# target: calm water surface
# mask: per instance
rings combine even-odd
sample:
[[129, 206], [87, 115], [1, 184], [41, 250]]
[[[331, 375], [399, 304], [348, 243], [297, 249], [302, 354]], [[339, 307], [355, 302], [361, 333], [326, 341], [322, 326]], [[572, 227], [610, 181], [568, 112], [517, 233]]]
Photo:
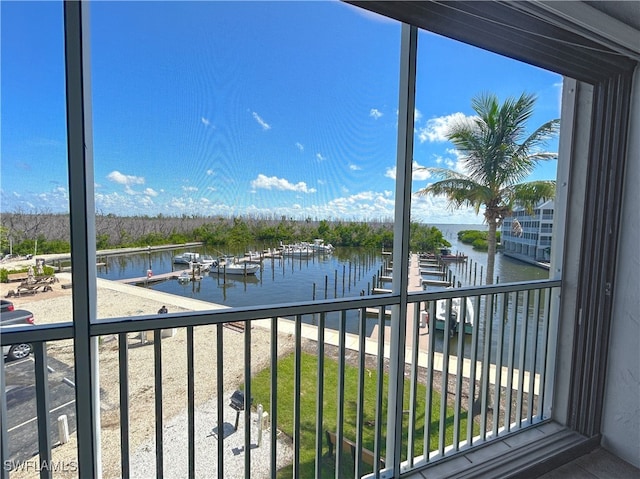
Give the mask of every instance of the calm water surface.
[[[360, 295], [362, 291], [369, 292], [373, 284], [373, 276], [379, 274], [384, 259], [380, 251], [367, 250], [356, 248], [337, 248], [333, 254], [305, 259], [296, 258], [266, 259], [259, 274], [245, 278], [228, 275], [226, 279], [214, 273], [204, 275], [201, 281], [181, 284], [174, 280], [149, 285], [151, 289], [234, 307], [258, 305], [270, 305], [317, 299], [351, 297]], [[145, 276], [149, 268], [156, 274], [179, 270], [186, 267], [173, 264], [173, 256], [186, 250], [174, 250], [109, 257], [103, 260], [107, 265], [98, 268], [98, 277], [114, 280]], [[474, 251], [471, 246], [458, 242], [457, 232], [466, 229], [482, 229], [483, 225], [436, 225], [452, 245], [451, 250], [469, 255], [468, 263], [451, 263], [451, 272], [463, 286], [480, 284], [480, 274], [486, 270], [486, 253]], [[496, 260], [496, 275], [501, 283], [542, 279], [548, 278], [548, 271], [498, 254]], [[218, 255], [204, 248], [194, 248], [190, 250]]]
[[[353, 297], [370, 290], [373, 285], [373, 277], [378, 274], [388, 256], [383, 257], [380, 251], [354, 248], [337, 248], [333, 254], [305, 259], [295, 258], [266, 259], [259, 274], [245, 278], [228, 275], [226, 279], [215, 273], [205, 274], [201, 281], [180, 284], [174, 279], [146, 286], [151, 289], [233, 307], [282, 304], [315, 299]], [[173, 264], [173, 257], [186, 249], [107, 257], [100, 260], [107, 264], [98, 268], [98, 277], [113, 280], [144, 277], [150, 268], [154, 274], [178, 271], [187, 267]], [[465, 286], [480, 283], [480, 271], [486, 271], [486, 253], [474, 251], [471, 246], [457, 241], [457, 232], [466, 229], [483, 229], [483, 225], [436, 225], [452, 245], [452, 252], [460, 252], [470, 256], [467, 264], [460, 263], [451, 265], [452, 275]], [[548, 271], [504, 256], [499, 253], [496, 258], [496, 273], [501, 283], [544, 279], [548, 279]], [[347, 317], [346, 328], [348, 332], [357, 333], [359, 323], [357, 311], [349, 311]], [[337, 329], [339, 317], [335, 314], [327, 316], [326, 323], [328, 328]], [[367, 320], [366, 333], [370, 334], [376, 324], [376, 318]], [[193, 248], [188, 251], [219, 255], [204, 248]], [[442, 351], [443, 339], [440, 332], [436, 344], [436, 349]], [[314, 322], [315, 318], [302, 318], [306, 322]]]

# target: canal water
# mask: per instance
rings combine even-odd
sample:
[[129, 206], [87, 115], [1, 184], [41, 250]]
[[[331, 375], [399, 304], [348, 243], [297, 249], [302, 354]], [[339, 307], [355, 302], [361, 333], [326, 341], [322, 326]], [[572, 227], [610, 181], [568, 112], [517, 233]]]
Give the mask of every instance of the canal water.
[[[391, 258], [378, 250], [370, 250], [358, 248], [336, 248], [333, 254], [308, 258], [288, 258], [265, 259], [259, 274], [245, 277], [212, 273], [205, 274], [201, 280], [184, 284], [172, 280], [140, 286], [172, 294], [201, 300], [232, 307], [273, 305], [312, 300], [354, 297], [370, 291], [374, 286], [374, 276], [380, 275], [382, 266]], [[188, 267], [173, 264], [173, 257], [186, 249], [179, 249], [172, 251], [155, 251], [100, 258], [100, 262], [105, 264], [98, 268], [98, 277], [114, 280], [145, 277], [149, 268], [155, 274], [179, 271]], [[468, 229], [483, 229], [483, 225], [436, 225], [451, 244], [451, 251], [466, 254], [469, 258], [467, 263], [450, 264], [451, 273], [462, 286], [480, 285], [485, 282], [486, 254], [458, 241], [457, 236], [458, 231]], [[495, 273], [501, 283], [548, 279], [548, 270], [506, 257], [499, 253], [496, 257]], [[357, 310], [347, 312], [346, 332], [357, 333], [359, 326], [359, 315]], [[339, 317], [338, 313], [326, 315], [326, 328], [339, 329]], [[435, 350], [442, 353], [445, 342], [442, 332], [437, 332]], [[528, 334], [527, 344], [537, 335], [539, 341], [544, 341], [541, 330], [531, 328]], [[366, 334], [370, 335], [378, 320], [374, 318], [368, 318], [366, 325]], [[188, 250], [217, 256], [221, 253], [201, 247]], [[464, 357], [468, 357], [470, 349], [470, 335], [465, 335]], [[493, 337], [491, 341], [491, 359], [494, 359], [498, 337]], [[310, 315], [301, 319], [307, 323], [314, 323], [318, 319]], [[449, 340], [450, 352], [455, 351], [456, 338]], [[508, 327], [504, 330], [503, 345], [507, 348]], [[443, 288], [429, 287], [430, 292]], [[496, 332], [500, 324], [495, 324]], [[484, 348], [480, 344], [479, 353]]]
[[[333, 254], [308, 258], [288, 258], [265, 259], [259, 274], [245, 277], [229, 275], [205, 274], [201, 281], [182, 284], [175, 280], [170, 280], [145, 286], [155, 290], [233, 307], [280, 304], [317, 299], [353, 297], [371, 291], [374, 275], [379, 275], [382, 265], [391, 258], [382, 255], [381, 251], [338, 247]], [[98, 276], [105, 279], [116, 280], [146, 276], [149, 269], [155, 274], [178, 271], [187, 267], [173, 264], [173, 257], [183, 250], [146, 252], [121, 256], [112, 256], [99, 260], [105, 264], [98, 269]], [[457, 232], [466, 229], [482, 229], [483, 225], [436, 225], [451, 244], [452, 253], [459, 252], [470, 256], [467, 263], [454, 263], [450, 265], [451, 273], [462, 286], [478, 284], [485, 283], [486, 253], [473, 250], [471, 246], [457, 241]], [[496, 275], [501, 283], [542, 279], [548, 278], [548, 271], [504, 256], [499, 253], [496, 258]], [[204, 248], [194, 248], [193, 251], [219, 255]]]

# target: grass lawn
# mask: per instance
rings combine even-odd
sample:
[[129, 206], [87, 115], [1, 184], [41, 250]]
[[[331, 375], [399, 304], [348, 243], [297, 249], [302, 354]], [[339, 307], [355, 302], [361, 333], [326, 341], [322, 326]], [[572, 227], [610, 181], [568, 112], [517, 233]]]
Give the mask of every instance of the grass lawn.
[[[317, 356], [303, 353], [301, 360], [301, 376], [300, 477], [315, 477], [316, 402], [318, 383]], [[328, 455], [328, 447], [324, 430], [336, 432], [338, 392], [338, 362], [327, 358], [322, 379], [324, 390], [322, 439], [323, 437], [322, 477], [335, 477], [335, 457]], [[290, 354], [279, 361], [277, 374], [278, 394], [278, 428], [290, 437], [293, 437], [294, 383], [294, 355]], [[363, 447], [373, 451], [375, 430], [377, 377], [376, 370], [366, 369], [364, 378], [364, 414]], [[358, 369], [347, 365], [345, 371], [344, 412], [344, 437], [355, 442], [356, 434]], [[417, 416], [414, 427], [415, 437], [414, 455], [422, 455], [424, 435], [426, 387], [419, 383], [417, 393]], [[253, 405], [262, 404], [267, 412], [270, 408], [270, 368], [256, 374], [252, 381]], [[440, 395], [433, 391], [430, 443], [431, 450], [437, 449], [439, 434], [438, 428], [440, 413]], [[383, 376], [382, 447], [381, 457], [385, 456], [386, 419], [388, 386], [388, 374]], [[354, 464], [349, 453], [345, 452], [343, 456], [343, 470], [339, 477], [353, 477]], [[447, 445], [453, 441], [453, 408], [447, 408], [446, 437]], [[407, 413], [403, 421], [403, 459], [406, 455], [409, 426]], [[460, 421], [461, 436], [466, 434], [466, 411], [462, 411]], [[292, 477], [292, 465], [278, 472], [280, 478]], [[409, 385], [405, 380], [404, 408], [408, 409]], [[371, 472], [371, 466], [365, 465], [365, 472]]]

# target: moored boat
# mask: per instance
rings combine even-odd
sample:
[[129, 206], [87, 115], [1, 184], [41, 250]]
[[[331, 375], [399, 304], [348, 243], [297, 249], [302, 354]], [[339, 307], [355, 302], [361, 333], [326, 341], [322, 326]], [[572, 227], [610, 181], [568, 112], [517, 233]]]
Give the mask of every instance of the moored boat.
[[246, 262], [238, 263], [228, 259], [220, 259], [222, 260], [217, 260], [212, 263], [209, 269], [210, 273], [226, 274], [233, 275], [254, 275], [260, 271], [260, 265], [258, 264]]
[[[436, 301], [435, 316], [435, 329], [444, 331], [446, 326], [445, 321], [448, 317], [449, 327], [449, 335], [452, 336], [457, 333], [462, 324], [464, 334], [472, 334], [473, 330], [474, 310], [474, 304], [471, 298], [466, 298], [465, 317], [461, 320], [460, 316], [461, 312], [460, 303], [461, 305], [461, 298], [452, 298], [450, 307], [448, 307], [448, 300], [445, 299]], [[430, 325], [431, 323], [429, 316], [429, 310], [427, 307], [427, 311], [421, 312], [424, 316], [423, 321]]]
[[185, 270], [178, 276], [177, 281], [181, 284], [185, 284], [191, 281], [191, 275]]
[[467, 261], [468, 256], [463, 254], [464, 253], [459, 253], [453, 254], [450, 249], [446, 248], [441, 248], [438, 257], [441, 261], [458, 261], [460, 262]]
[[174, 264], [187, 264], [196, 263], [200, 262], [200, 254], [193, 252], [184, 252], [184, 253], [174, 256], [173, 261]]

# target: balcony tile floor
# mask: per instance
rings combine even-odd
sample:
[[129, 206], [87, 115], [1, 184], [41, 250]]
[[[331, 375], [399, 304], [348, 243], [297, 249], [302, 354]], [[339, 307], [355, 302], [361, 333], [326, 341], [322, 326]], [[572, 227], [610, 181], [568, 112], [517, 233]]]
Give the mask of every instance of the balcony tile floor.
[[635, 479], [640, 478], [640, 469], [634, 467], [601, 447], [597, 449], [539, 477], [538, 479]]
[[[598, 448], [591, 452], [578, 458], [571, 462], [538, 477], [537, 479], [636, 479], [640, 478], [640, 469], [635, 467], [602, 448]], [[406, 476], [406, 479], [424, 479], [431, 476], [426, 472]], [[449, 475], [437, 475], [437, 477], [446, 477], [452, 479], [456, 477], [454, 471]], [[536, 479], [532, 475], [532, 479]]]

